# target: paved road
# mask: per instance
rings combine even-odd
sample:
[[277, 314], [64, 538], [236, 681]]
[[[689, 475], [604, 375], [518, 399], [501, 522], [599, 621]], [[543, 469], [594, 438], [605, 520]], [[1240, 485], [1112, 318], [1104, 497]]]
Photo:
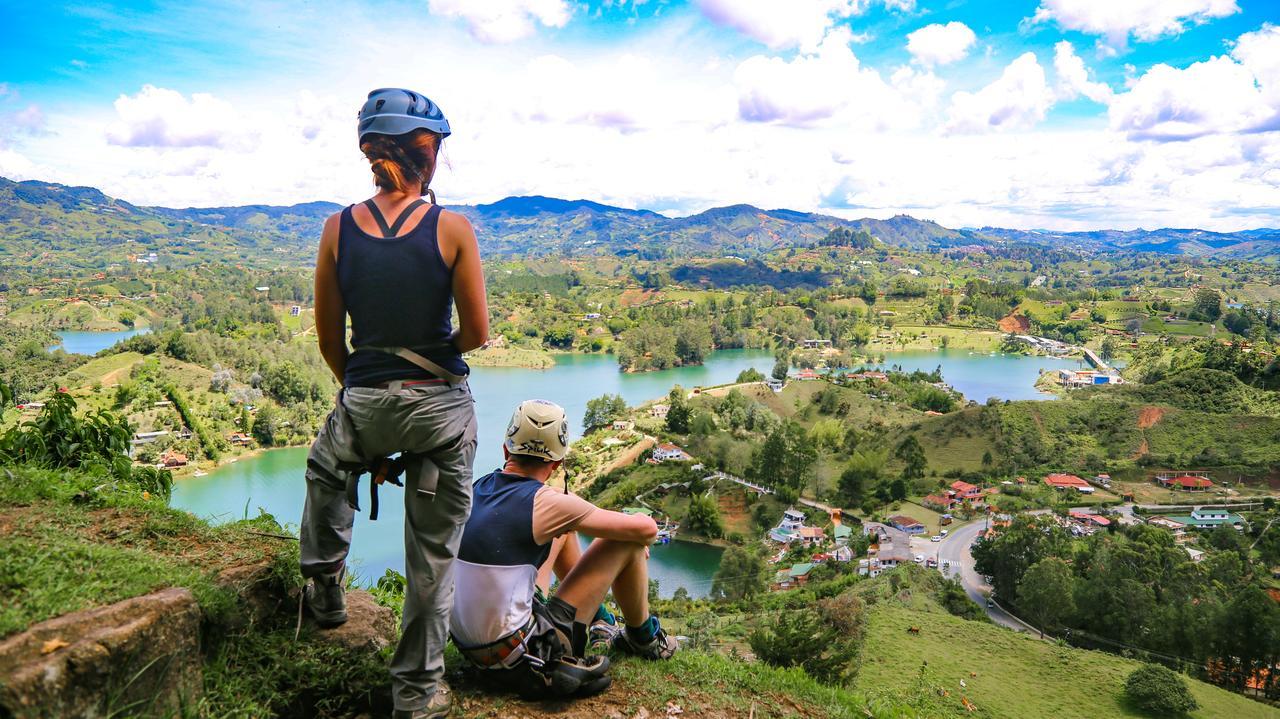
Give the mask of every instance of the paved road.
[[944, 562], [949, 563], [949, 570], [943, 573], [950, 577], [958, 577], [967, 595], [987, 612], [988, 616], [996, 623], [1017, 631], [1031, 631], [1028, 626], [998, 606], [987, 607], [987, 601], [992, 589], [974, 567], [974, 561], [969, 547], [985, 528], [985, 521], [980, 519], [955, 528], [948, 536], [938, 543], [931, 542], [928, 537], [912, 537], [912, 554], [924, 554], [926, 558], [936, 558], [940, 569]]

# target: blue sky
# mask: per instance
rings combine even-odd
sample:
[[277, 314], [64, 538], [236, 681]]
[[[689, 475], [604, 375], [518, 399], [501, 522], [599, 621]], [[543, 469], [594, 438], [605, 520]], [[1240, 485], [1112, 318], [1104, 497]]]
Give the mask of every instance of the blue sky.
[[537, 0], [417, 0], [413, 2], [27, 3], [0, 2], [0, 175], [94, 185], [133, 202], [180, 205], [361, 199], [370, 185], [354, 142], [354, 114], [368, 88], [405, 85], [431, 95], [456, 127], [436, 188], [445, 203], [490, 201], [512, 193], [575, 196], [680, 215], [734, 202], [879, 218], [903, 212], [957, 226], [992, 225], [1063, 228], [1192, 226], [1226, 230], [1280, 223], [1280, 3], [1263, 0], [787, 0], [595, 1]]

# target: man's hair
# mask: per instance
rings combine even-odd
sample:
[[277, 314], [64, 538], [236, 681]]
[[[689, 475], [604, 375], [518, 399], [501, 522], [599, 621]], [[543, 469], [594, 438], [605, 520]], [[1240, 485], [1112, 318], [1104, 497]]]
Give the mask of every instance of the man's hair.
[[510, 454], [507, 460], [524, 469], [536, 470], [546, 466], [553, 462], [536, 456], [521, 454]]

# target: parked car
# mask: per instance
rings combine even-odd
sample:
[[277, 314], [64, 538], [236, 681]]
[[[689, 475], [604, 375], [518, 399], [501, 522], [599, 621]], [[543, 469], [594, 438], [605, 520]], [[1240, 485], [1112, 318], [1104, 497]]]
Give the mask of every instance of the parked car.
[[919, 564], [924, 562], [925, 558], [923, 554], [919, 554], [915, 556], [914, 561]]
[[930, 539], [931, 542], [941, 542], [943, 536], [939, 535], [933, 535]]
[[940, 533], [940, 536], [944, 537], [948, 536], [949, 530], [945, 529], [941, 529], [939, 535]]

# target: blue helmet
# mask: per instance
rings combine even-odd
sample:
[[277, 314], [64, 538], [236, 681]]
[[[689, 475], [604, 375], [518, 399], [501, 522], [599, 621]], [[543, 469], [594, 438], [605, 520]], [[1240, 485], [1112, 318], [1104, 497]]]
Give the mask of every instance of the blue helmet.
[[395, 136], [405, 134], [417, 129], [424, 129], [446, 137], [451, 134], [449, 123], [440, 108], [427, 97], [409, 90], [394, 88], [382, 88], [370, 92], [358, 115], [358, 141], [363, 142], [365, 135], [375, 133]]

